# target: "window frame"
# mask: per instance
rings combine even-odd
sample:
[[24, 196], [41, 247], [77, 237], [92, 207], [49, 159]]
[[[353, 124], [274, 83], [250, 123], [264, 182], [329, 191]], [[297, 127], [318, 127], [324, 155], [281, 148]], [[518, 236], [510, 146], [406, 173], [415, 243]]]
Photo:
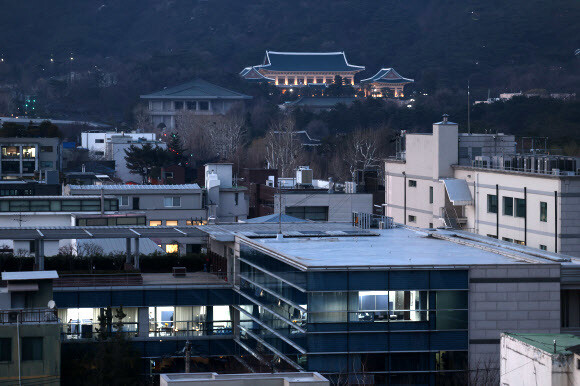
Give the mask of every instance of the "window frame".
[[[30, 337], [21, 337], [21, 359], [24, 363], [24, 361], [42, 361], [44, 358], [44, 341], [43, 337]], [[37, 352], [35, 352], [31, 346], [27, 348], [25, 342], [29, 342], [30, 343], [35, 342], [37, 345], [40, 341], [40, 358], [36, 357]], [[32, 357], [28, 357], [29, 354]]]
[[415, 180], [409, 179], [408, 182], [408, 187], [411, 187], [416, 188], [417, 186], [417, 181]]
[[[495, 194], [487, 194], [487, 213], [491, 213], [496, 214], [498, 213], [498, 196]], [[492, 201], [495, 200], [495, 203]], [[495, 211], [494, 209], [495, 206]]]
[[[503, 208], [502, 214], [506, 216], [514, 216], [514, 198], [512, 197], [507, 196], [503, 196], [502, 203]], [[509, 207], [505, 204], [508, 202], [510, 202], [510, 211], [509, 213], [505, 210]]]
[[547, 222], [548, 214], [547, 215], [548, 210], [548, 206], [547, 202], [540, 201], [540, 222]]
[[[527, 206], [526, 199], [520, 198], [515, 198], [514, 201], [515, 210], [514, 215], [516, 217], [522, 218], [526, 218], [527, 210]], [[522, 204], [523, 202], [523, 206], [521, 206]], [[523, 213], [521, 212], [523, 209]]]
[[[180, 208], [181, 206], [181, 196], [164, 196], [164, 207], [167, 208]], [[171, 200], [171, 205], [168, 205], [168, 200]], [[176, 204], [177, 201], [177, 206]]]
[[433, 186], [430, 186], [429, 189], [429, 203], [432, 204], [434, 203], [434, 190]]

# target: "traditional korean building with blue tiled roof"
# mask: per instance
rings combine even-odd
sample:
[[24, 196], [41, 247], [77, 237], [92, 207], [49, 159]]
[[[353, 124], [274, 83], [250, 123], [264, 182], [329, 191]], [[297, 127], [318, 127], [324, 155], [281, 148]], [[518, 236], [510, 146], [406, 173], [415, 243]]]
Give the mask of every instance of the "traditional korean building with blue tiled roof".
[[373, 77], [361, 80], [361, 85], [364, 85], [365, 91], [365, 96], [381, 97], [389, 95], [389, 94], [395, 97], [404, 97], [404, 86], [415, 81], [412, 79], [403, 77], [392, 68], [382, 68]]
[[344, 52], [284, 52], [266, 51], [263, 64], [245, 68], [239, 75], [249, 81], [263, 81], [272, 83], [279, 87], [284, 88], [298, 87], [310, 85], [326, 85], [334, 83], [335, 77], [341, 76], [345, 84], [354, 85], [354, 78], [357, 73], [363, 71], [366, 67], [349, 64]]

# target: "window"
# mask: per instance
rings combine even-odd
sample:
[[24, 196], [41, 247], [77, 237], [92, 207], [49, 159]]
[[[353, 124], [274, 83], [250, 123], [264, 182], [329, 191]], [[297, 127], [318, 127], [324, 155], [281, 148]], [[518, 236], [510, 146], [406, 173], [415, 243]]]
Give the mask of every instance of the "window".
[[428, 308], [427, 303], [428, 295], [428, 291], [360, 291], [358, 294], [358, 311], [354, 320], [351, 316], [351, 321], [359, 321], [363, 322], [376, 321], [423, 321], [428, 320], [427, 312]]
[[487, 234], [487, 237], [494, 238], [494, 239], [498, 239], [498, 236], [496, 235], [491, 234]]
[[104, 152], [102, 151], [96, 151], [94, 152], [96, 156], [104, 156]]
[[542, 250], [547, 251], [547, 246], [545, 245], [540, 244], [539, 248]]
[[184, 105], [183, 101], [175, 101], [174, 104], [174, 109], [177, 110], [181, 110], [183, 109]]
[[502, 237], [502, 240], [505, 241], [509, 242], [513, 242], [513, 239], [504, 237]]
[[41, 146], [40, 149], [41, 152], [53, 152], [53, 147], [51, 146]]
[[158, 220], [152, 220], [150, 221], [149, 222], [149, 226], [160, 226], [162, 225], [162, 221]]
[[186, 104], [187, 110], [196, 110], [197, 104], [195, 101], [187, 101]]
[[53, 161], [41, 161], [40, 163], [40, 167], [43, 168], [52, 168], [54, 166]]
[[12, 355], [11, 338], [0, 338], [0, 362], [4, 362], [11, 361], [12, 359]]
[[35, 158], [36, 156], [36, 148], [32, 146], [23, 146], [22, 149], [22, 157], [25, 158]]
[[121, 206], [129, 206], [129, 196], [121, 196]]
[[487, 212], [490, 213], [498, 213], [498, 199], [497, 195], [492, 195], [488, 194], [487, 197]]
[[515, 200], [516, 208], [516, 217], [526, 217], [526, 200], [524, 199], [520, 199], [516, 198]]
[[205, 111], [209, 110], [209, 102], [207, 101], [200, 101], [198, 102], [199, 108], [199, 110]]
[[505, 197], [504, 195], [503, 200], [503, 213], [504, 215], [513, 216], [513, 197]]
[[547, 203], [545, 202], [540, 202], [540, 221], [543, 222], [547, 222]]
[[409, 215], [408, 217], [408, 221], [411, 222], [415, 223], [416, 221], [416, 216], [412, 215]]
[[520, 245], [525, 245], [525, 242], [521, 240], [514, 239], [513, 242]]
[[284, 212], [288, 215], [298, 218], [310, 220], [315, 221], [328, 221], [328, 214], [329, 210], [328, 206], [294, 206], [290, 207], [286, 207]]
[[409, 180], [408, 182], [408, 186], [411, 187], [416, 187], [417, 185], [417, 184], [416, 180]]
[[429, 223], [429, 228], [433, 228], [433, 223]]
[[176, 220], [166, 220], [166, 226], [178, 226], [178, 221]]
[[165, 249], [166, 249], [166, 253], [170, 254], [173, 253], [178, 253], [179, 249], [178, 244], [166, 244]]
[[234, 198], [235, 206], [238, 206], [239, 202], [239, 193], [236, 192], [234, 195]]
[[462, 329], [467, 329], [468, 315], [468, 295], [467, 291], [437, 291], [436, 296], [436, 329], [439, 330]]
[[203, 225], [207, 225], [207, 221], [205, 220], [200, 219], [196, 220], [186, 220], [186, 225], [188, 226]]
[[181, 205], [179, 196], [175, 197], [164, 197], [164, 203], [165, 207], [180, 207]]
[[434, 193], [433, 188], [431, 185], [429, 188], [429, 203], [432, 204], [433, 202], [433, 197]]
[[95, 143], [104, 143], [104, 139], [95, 139]]
[[22, 337], [22, 361], [43, 360], [43, 337]]

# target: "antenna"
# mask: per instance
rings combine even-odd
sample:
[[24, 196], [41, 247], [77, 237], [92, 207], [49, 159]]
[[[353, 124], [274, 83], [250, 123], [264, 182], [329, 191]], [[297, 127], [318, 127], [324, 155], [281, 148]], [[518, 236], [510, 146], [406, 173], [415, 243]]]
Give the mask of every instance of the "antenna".
[[281, 220], [282, 210], [282, 193], [280, 180], [278, 178], [278, 183], [279, 203], [279, 211], [278, 226], [279, 224], [278, 234], [281, 239], [282, 236], [282, 224]]
[[471, 134], [470, 119], [470, 78], [468, 78], [467, 89], [467, 107], [468, 125], [468, 134]]
[[49, 309], [54, 309], [56, 305], [54, 300], [49, 300], [47, 305]]

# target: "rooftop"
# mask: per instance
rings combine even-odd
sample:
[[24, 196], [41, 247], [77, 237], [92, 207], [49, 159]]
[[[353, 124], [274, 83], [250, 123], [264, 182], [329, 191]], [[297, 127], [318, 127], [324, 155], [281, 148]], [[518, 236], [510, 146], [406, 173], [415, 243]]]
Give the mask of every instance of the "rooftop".
[[236, 100], [252, 99], [252, 97], [247, 95], [236, 92], [216, 85], [200, 79], [195, 79], [193, 81], [176, 86], [168, 88], [149, 94], [140, 96], [144, 99], [238, 99]]
[[285, 223], [301, 223], [308, 222], [308, 220], [298, 218], [284, 214], [273, 214], [249, 219], [248, 219], [243, 222], [248, 223], [271, 223], [275, 222], [276, 223], [280, 222]]
[[126, 190], [130, 191], [137, 190], [198, 190], [202, 188], [197, 184], [166, 185], [129, 185], [119, 184], [117, 185], [70, 185], [70, 190], [106, 190], [104, 191], [113, 190]]
[[266, 51], [266, 55], [262, 66], [254, 66], [259, 69], [263, 69], [269, 71], [308, 71], [353, 72], [358, 72], [364, 70], [365, 66], [358, 66], [349, 64], [347, 60], [344, 52], [286, 52]]
[[258, 245], [278, 253], [304, 268], [343, 267], [358, 267], [379, 266], [388, 267], [423, 266], [427, 267], [440, 266], [459, 266], [533, 263], [537, 264], [570, 261], [565, 259], [559, 260], [557, 255], [552, 259], [550, 255], [528, 253], [527, 251], [513, 248], [506, 242], [502, 243], [495, 240], [488, 242], [484, 239], [468, 238], [455, 232], [440, 230], [426, 232], [414, 229], [401, 227], [385, 230], [376, 230], [372, 233], [354, 235], [353, 237], [334, 237], [328, 234], [324, 237], [301, 238], [300, 240], [287, 238], [281, 240], [264, 238], [253, 240]]
[[[518, 333], [503, 333], [505, 335], [518, 340], [552, 355], [565, 355], [574, 353], [568, 348], [572, 348], [575, 346], [580, 345], [580, 337], [569, 334], [540, 334], [526, 333], [522, 334]], [[556, 341], [556, 350], [554, 350], [554, 341]]]
[[381, 83], [392, 84], [411, 83], [415, 80], [408, 78], [404, 78], [392, 68], [383, 68], [376, 73], [376, 74], [369, 78], [362, 80], [361, 79], [361, 83]]
[[1, 276], [3, 281], [31, 280], [36, 280], [55, 279], [59, 277], [57, 271], [23, 271], [21, 272], [2, 272]]

